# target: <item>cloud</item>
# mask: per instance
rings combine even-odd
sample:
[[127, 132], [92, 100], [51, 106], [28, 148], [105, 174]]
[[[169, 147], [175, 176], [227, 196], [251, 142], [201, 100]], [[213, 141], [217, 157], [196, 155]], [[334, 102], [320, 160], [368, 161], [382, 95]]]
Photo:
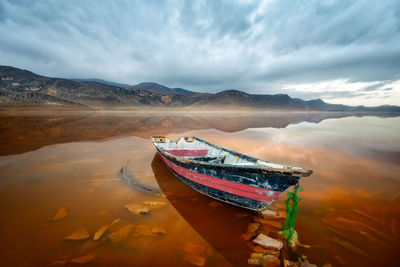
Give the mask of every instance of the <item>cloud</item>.
[[[144, 81], [156, 81], [167, 85], [201, 91], [216, 91], [229, 88], [235, 88], [254, 93], [279, 93], [284, 91], [290, 95], [326, 99], [336, 101], [345, 97], [352, 98], [355, 104], [364, 104], [362, 97], [380, 90], [386, 85], [400, 80], [400, 2], [395, 0], [377, 2], [373, 1], [291, 1], [287, 0], [253, 1], [157, 1], [153, 0], [145, 1], [76, 1], [30, 1], [2, 0], [0, 4], [0, 64], [26, 68], [42, 75], [75, 78], [98, 78], [132, 84]], [[332, 84], [328, 95], [324, 89], [311, 92], [292, 89], [287, 85], [301, 85], [305, 84]], [[376, 94], [379, 99], [385, 98], [384, 103], [400, 104], [399, 91], [395, 85], [393, 90], [385, 90], [389, 95]], [[332, 88], [336, 81], [343, 81], [342, 88]], [[370, 84], [361, 89], [356, 86], [360, 83]]]

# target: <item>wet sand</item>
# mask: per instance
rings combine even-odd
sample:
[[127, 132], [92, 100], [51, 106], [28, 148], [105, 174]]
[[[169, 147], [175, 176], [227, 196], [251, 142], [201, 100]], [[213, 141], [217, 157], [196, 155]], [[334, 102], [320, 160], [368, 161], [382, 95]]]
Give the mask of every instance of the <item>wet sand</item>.
[[[400, 170], [400, 118], [356, 117], [336, 118], [319, 114], [245, 115], [234, 121], [225, 116], [93, 115], [69, 115], [1, 116], [0, 120], [2, 143], [0, 161], [0, 266], [45, 266], [56, 261], [86, 255], [95, 255], [86, 266], [134, 265], [145, 266], [194, 266], [187, 261], [193, 256], [205, 259], [206, 266], [244, 266], [251, 251], [240, 237], [246, 230], [247, 224], [253, 220], [254, 213], [222, 203], [216, 204], [210, 199], [194, 191], [174, 177], [156, 155], [155, 150], [148, 137], [153, 134], [167, 134], [171, 139], [183, 135], [194, 135], [225, 147], [271, 161], [314, 169], [313, 175], [300, 181], [304, 189], [296, 226], [301, 242], [311, 246], [300, 250], [313, 263], [321, 265], [329, 262], [334, 266], [395, 266], [400, 264], [397, 253], [400, 231], [400, 182], [398, 174]], [[127, 225], [133, 225], [133, 232], [121, 240], [113, 242], [108, 239], [69, 241], [63, 239], [78, 227], [85, 227], [91, 236], [104, 225], [109, 224], [119, 218]], [[154, 209], [143, 215], [130, 213], [125, 204], [143, 205], [146, 201], [166, 202], [165, 206]], [[126, 175], [149, 188], [159, 189], [149, 192], [125, 183], [120, 176], [120, 169], [125, 164]], [[66, 207], [68, 217], [55, 221], [51, 220], [60, 207]], [[154, 236], [140, 229], [153, 229], [161, 226], [167, 233]], [[285, 195], [273, 205], [283, 212]]]

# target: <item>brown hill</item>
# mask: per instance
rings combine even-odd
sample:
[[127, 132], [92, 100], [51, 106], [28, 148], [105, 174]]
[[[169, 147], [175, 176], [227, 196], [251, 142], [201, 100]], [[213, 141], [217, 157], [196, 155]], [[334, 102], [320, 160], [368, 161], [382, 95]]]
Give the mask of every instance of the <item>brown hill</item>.
[[400, 112], [400, 107], [394, 106], [383, 106], [372, 108], [360, 106], [356, 107], [341, 105], [335, 105], [326, 103], [320, 99], [307, 101], [291, 97], [285, 94], [267, 95], [255, 95], [236, 90], [226, 90], [215, 94], [194, 92], [179, 88], [171, 88], [155, 83], [142, 83], [134, 86], [122, 87], [94, 81], [80, 81], [40, 76], [29, 71], [7, 66], [0, 66], [0, 104], [6, 105], [21, 104], [37, 104], [66, 105], [78, 107], [96, 108], [133, 107], [190, 107], [211, 109], [269, 109], [292, 110], [314, 110], [337, 111], [371, 111]]

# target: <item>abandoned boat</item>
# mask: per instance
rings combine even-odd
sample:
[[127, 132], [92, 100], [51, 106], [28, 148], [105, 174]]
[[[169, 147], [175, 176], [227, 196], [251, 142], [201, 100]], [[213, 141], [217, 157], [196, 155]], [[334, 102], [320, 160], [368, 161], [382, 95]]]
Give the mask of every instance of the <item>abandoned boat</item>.
[[170, 140], [163, 136], [153, 136], [151, 139], [163, 160], [171, 171], [179, 178], [194, 189], [208, 196], [221, 201], [249, 209], [259, 211], [264, 209], [277, 199], [281, 194], [291, 186], [296, 185], [302, 177], [306, 177], [312, 174], [312, 171], [301, 168], [272, 163], [229, 150], [207, 142], [196, 137], [181, 137], [175, 141]]

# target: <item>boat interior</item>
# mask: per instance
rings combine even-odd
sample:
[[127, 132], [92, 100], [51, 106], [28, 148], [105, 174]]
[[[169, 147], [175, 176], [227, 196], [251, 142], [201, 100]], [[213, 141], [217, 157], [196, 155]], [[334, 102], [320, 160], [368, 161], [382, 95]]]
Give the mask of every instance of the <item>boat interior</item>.
[[170, 154], [178, 158], [185, 158], [209, 163], [218, 164], [244, 166], [249, 167], [253, 166], [267, 169], [291, 170], [291, 171], [304, 170], [303, 168], [287, 166], [279, 164], [272, 163], [254, 158], [238, 153], [214, 145], [195, 137], [180, 137], [178, 140], [174, 141], [162, 136], [155, 136], [151, 138], [156, 147], [160, 150]]

